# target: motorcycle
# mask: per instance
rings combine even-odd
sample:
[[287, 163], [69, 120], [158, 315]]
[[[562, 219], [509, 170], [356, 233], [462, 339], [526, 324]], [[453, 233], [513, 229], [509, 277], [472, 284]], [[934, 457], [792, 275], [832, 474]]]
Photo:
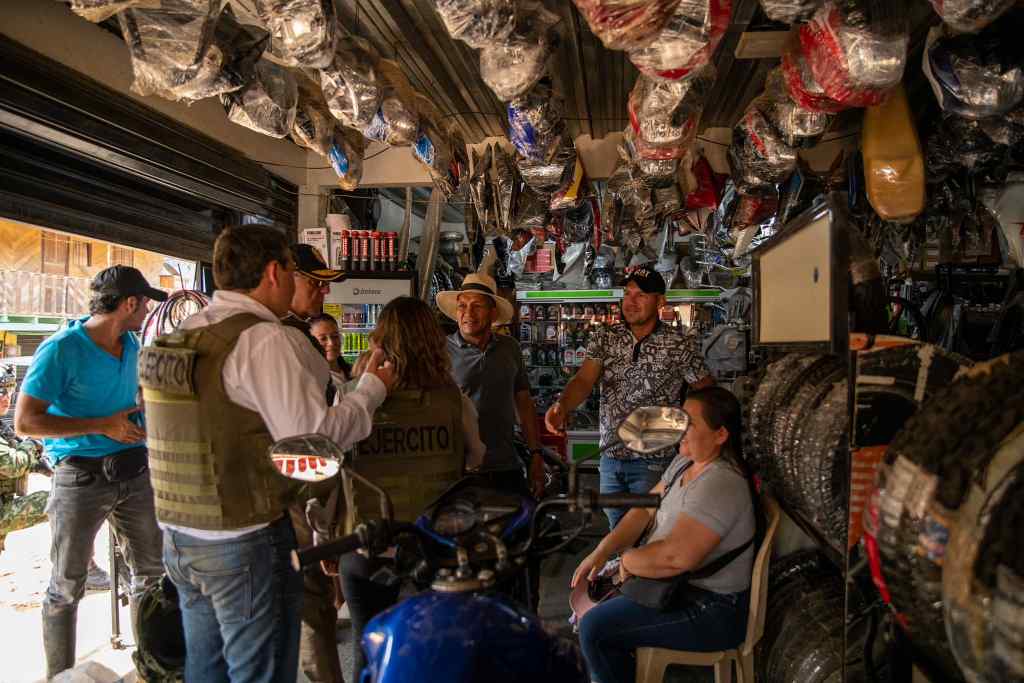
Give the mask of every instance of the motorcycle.
[[[493, 490], [471, 477], [455, 483], [413, 522], [395, 520], [389, 494], [348, 466], [339, 447], [321, 435], [288, 438], [272, 446], [269, 455], [282, 475], [306, 482], [321, 481], [340, 474], [345, 492], [360, 484], [374, 491], [380, 503], [380, 517], [363, 522], [349, 535], [292, 553], [295, 570], [357, 550], [377, 557], [395, 548], [394, 563], [372, 578], [387, 583], [409, 581], [422, 590], [369, 621], [361, 643], [368, 661], [360, 683], [394, 683], [405, 681], [458, 683], [484, 680], [497, 683], [527, 680], [590, 681], [576, 643], [546, 632], [538, 617], [516, 602], [506, 588], [524, 574], [528, 556], [546, 556], [568, 547], [588, 527], [593, 511], [605, 508], [657, 508], [661, 498], [646, 494], [607, 494], [578, 490], [578, 463], [570, 464], [568, 492], [539, 501]], [[679, 443], [689, 426], [689, 416], [680, 408], [650, 407], [636, 409], [618, 428], [619, 442], [639, 453], [653, 452]], [[547, 511], [559, 508], [582, 515], [575, 529], [547, 523]]]

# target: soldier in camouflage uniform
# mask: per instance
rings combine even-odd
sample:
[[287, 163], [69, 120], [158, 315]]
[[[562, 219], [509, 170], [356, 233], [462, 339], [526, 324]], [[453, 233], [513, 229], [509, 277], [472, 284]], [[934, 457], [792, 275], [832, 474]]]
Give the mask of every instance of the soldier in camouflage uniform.
[[[47, 520], [46, 509], [48, 492], [41, 491], [26, 495], [27, 475], [32, 471], [47, 471], [41, 444], [35, 440], [18, 438], [11, 427], [0, 423], [0, 552], [2, 552], [7, 534], [33, 526]], [[15, 369], [9, 365], [0, 365], [0, 416], [8, 411], [16, 380]]]

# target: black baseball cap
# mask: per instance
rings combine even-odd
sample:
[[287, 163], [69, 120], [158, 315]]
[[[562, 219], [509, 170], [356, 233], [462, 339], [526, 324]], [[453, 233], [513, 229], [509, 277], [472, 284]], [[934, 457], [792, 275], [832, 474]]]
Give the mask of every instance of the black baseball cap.
[[666, 290], [666, 285], [662, 275], [652, 268], [642, 266], [638, 267], [628, 274], [623, 285], [624, 287], [631, 282], [635, 282], [642, 291], [647, 294], [665, 294]]
[[137, 296], [144, 296], [150, 299], [162, 302], [167, 300], [168, 294], [162, 290], [151, 287], [141, 272], [132, 266], [116, 265], [100, 271], [94, 278], [90, 286], [91, 290], [102, 295], [113, 295], [122, 297]]
[[311, 245], [303, 243], [298, 243], [290, 245], [296, 264], [296, 268], [299, 273], [311, 278], [325, 282], [334, 282], [344, 279], [347, 275], [343, 271], [329, 268], [327, 262], [319, 251]]

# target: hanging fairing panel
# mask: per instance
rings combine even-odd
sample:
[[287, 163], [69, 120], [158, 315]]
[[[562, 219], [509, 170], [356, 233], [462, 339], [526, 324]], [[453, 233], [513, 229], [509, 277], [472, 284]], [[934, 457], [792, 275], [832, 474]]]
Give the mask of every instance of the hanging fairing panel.
[[889, 89], [901, 81], [906, 59], [908, 36], [902, 6], [887, 0], [828, 0], [799, 31], [801, 49], [810, 66], [815, 78], [830, 98], [847, 106], [860, 107], [878, 104], [884, 99]]
[[493, 154], [492, 145], [486, 144], [483, 152], [478, 154], [475, 150], [471, 150], [472, 162], [472, 168], [469, 183], [470, 196], [484, 235], [489, 236], [496, 234], [498, 226], [497, 219], [494, 212], [493, 186], [490, 180]]
[[708, 66], [687, 80], [679, 81], [669, 81], [657, 80], [641, 74], [630, 93], [628, 107], [632, 129], [636, 135], [636, 148], [639, 156], [648, 159], [677, 159], [683, 156], [696, 137], [702, 112], [714, 82], [715, 74], [713, 67]]
[[509, 127], [508, 138], [520, 156], [532, 161], [539, 161], [549, 156], [560, 142], [565, 129], [562, 98], [553, 91], [549, 83], [541, 81], [521, 97], [508, 103], [507, 108]]
[[255, 77], [239, 91], [220, 96], [230, 121], [271, 137], [282, 138], [291, 133], [295, 122], [298, 97], [298, 91], [295, 77], [288, 69], [264, 59], [258, 62], [255, 69]]
[[933, 27], [928, 34], [923, 61], [923, 70], [943, 111], [974, 119], [980, 119], [1004, 115], [1019, 105], [1024, 98], [1024, 46], [1019, 35], [1020, 24], [1012, 19], [1024, 20], [1024, 13], [1019, 13], [975, 35], [957, 35], [944, 32], [941, 27]]
[[516, 26], [516, 0], [434, 0], [435, 8], [451, 37], [463, 41], [472, 48], [480, 49], [496, 44], [504, 44], [512, 35]]
[[834, 118], [831, 114], [806, 108], [798, 104], [789, 96], [784, 76], [781, 67], [776, 67], [766, 76], [765, 93], [770, 102], [767, 111], [768, 118], [773, 126], [781, 135], [785, 144], [794, 147], [810, 147], [817, 143], [831, 125]]
[[796, 151], [786, 143], [770, 123], [765, 111], [772, 104], [768, 98], [761, 96], [753, 101], [733, 130], [733, 139], [727, 154], [731, 175], [739, 190], [756, 193], [758, 189], [782, 183], [796, 167]]
[[517, 166], [524, 181], [537, 193], [548, 196], [556, 192], [570, 182], [575, 169], [577, 158], [576, 150], [572, 140], [566, 137], [560, 143], [551, 157], [544, 160], [534, 161], [521, 157], [517, 157]]
[[365, 138], [354, 130], [340, 127], [335, 127], [333, 135], [333, 141], [327, 155], [327, 159], [338, 178], [338, 185], [344, 190], [351, 191], [357, 188], [361, 180], [363, 169], [363, 159], [366, 142]]
[[258, 15], [271, 34], [270, 51], [280, 62], [293, 67], [320, 68], [328, 66], [333, 58], [338, 31], [333, 0], [254, 0]]
[[710, 63], [719, 44], [729, 26], [732, 9], [732, 0], [682, 0], [661, 33], [650, 45], [629, 52], [629, 58], [641, 72], [654, 77], [673, 80], [689, 77], [697, 70]]
[[591, 30], [604, 44], [606, 48], [613, 50], [636, 50], [649, 45], [657, 39], [671, 19], [680, 0], [572, 0], [580, 13], [586, 20]]
[[381, 105], [371, 122], [363, 131], [366, 138], [394, 146], [404, 146], [412, 144], [419, 136], [420, 120], [416, 105], [415, 92], [404, 73], [396, 62], [382, 59], [377, 62], [375, 69], [378, 80], [381, 86]]
[[942, 20], [956, 30], [960, 32], [973, 33], [980, 31], [1007, 11], [1014, 5], [1015, 0], [930, 0], [931, 5]]
[[363, 39], [349, 34], [338, 38], [335, 53], [330, 65], [320, 71], [322, 91], [332, 114], [343, 125], [363, 131], [373, 120], [379, 110], [382, 97], [382, 86], [373, 67], [377, 60], [369, 43]]
[[553, 28], [559, 21], [557, 16], [539, 5], [531, 5], [529, 10], [520, 12], [515, 32], [502, 43], [489, 45], [480, 51], [480, 72], [482, 79], [500, 100], [507, 102], [523, 95], [543, 77], [557, 41], [557, 34]]
[[787, 93], [794, 102], [801, 107], [812, 111], [828, 113], [837, 113], [849, 107], [837, 101], [827, 95], [822, 87], [815, 78], [808, 61], [800, 50], [799, 41], [790, 41], [783, 49], [781, 66]]
[[323, 99], [319, 84], [300, 77], [299, 84], [299, 102], [291, 133], [293, 141], [300, 145], [312, 150], [323, 156], [327, 156], [333, 141], [333, 132], [336, 124]]
[[511, 158], [500, 145], [495, 145], [491, 148], [493, 155], [491, 170], [492, 196], [494, 201], [498, 230], [498, 234], [507, 235], [511, 233], [520, 184], [516, 167]]
[[133, 73], [132, 91], [143, 96], [155, 94], [170, 100], [196, 100], [236, 91], [251, 79], [253, 66], [265, 48], [266, 38], [251, 27], [240, 27], [228, 12], [219, 12], [220, 3], [216, 0], [164, 0], [159, 10], [129, 9], [117, 15], [131, 58]]

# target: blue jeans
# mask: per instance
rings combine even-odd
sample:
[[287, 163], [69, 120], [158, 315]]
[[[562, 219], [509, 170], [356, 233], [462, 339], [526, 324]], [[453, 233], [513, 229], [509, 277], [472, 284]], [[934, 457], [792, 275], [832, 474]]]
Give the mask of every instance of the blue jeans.
[[302, 575], [290, 566], [290, 552], [297, 547], [291, 520], [286, 516], [265, 528], [235, 539], [216, 541], [201, 540], [175, 530], [165, 529], [163, 556], [168, 575], [178, 589], [187, 649], [185, 679], [191, 683], [257, 683], [294, 683], [297, 677], [303, 586]]
[[580, 644], [594, 683], [632, 683], [635, 679], [635, 650], [639, 647], [659, 647], [692, 651], [710, 652], [735, 648], [745, 639], [750, 593], [721, 594], [689, 588], [684, 607], [664, 613], [642, 605], [624, 596], [618, 596], [596, 606], [584, 615], [579, 628]]
[[[663, 459], [618, 459], [603, 455], [600, 461], [600, 493], [648, 493], [659, 481], [666, 468], [672, 461], [674, 456]], [[604, 511], [609, 521], [609, 528], [613, 529], [629, 509], [607, 508]]]

